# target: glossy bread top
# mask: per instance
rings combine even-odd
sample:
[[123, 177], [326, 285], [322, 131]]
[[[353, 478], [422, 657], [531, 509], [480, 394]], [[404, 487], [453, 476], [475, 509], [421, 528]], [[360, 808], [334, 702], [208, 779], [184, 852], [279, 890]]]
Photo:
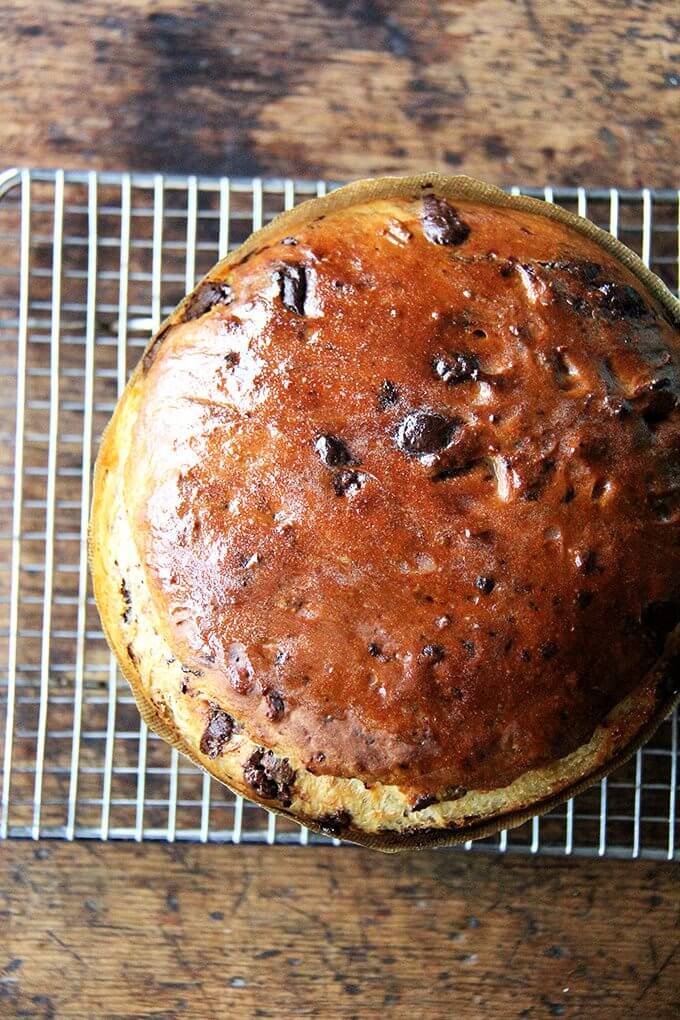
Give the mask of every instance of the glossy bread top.
[[254, 739], [321, 773], [396, 783], [418, 797], [505, 785], [529, 768], [561, 757], [587, 740], [608, 711], [638, 684], [660, 654], [666, 633], [678, 622], [680, 486], [679, 339], [675, 328], [628, 270], [571, 228], [534, 214], [426, 196], [376, 202], [323, 216], [210, 277], [144, 358], [139, 415], [126, 470], [126, 503], [164, 636], [186, 668], [185, 693], [221, 707]]

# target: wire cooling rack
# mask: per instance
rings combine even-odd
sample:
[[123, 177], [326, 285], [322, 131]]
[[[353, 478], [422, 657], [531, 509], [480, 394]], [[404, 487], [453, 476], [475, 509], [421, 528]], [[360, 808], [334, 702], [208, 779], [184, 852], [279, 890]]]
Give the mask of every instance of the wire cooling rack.
[[[86, 537], [92, 467], [100, 435], [150, 333], [212, 264], [279, 211], [333, 186], [324, 182], [10, 169], [0, 176], [0, 737], [1, 787], [0, 836], [290, 843], [330, 843], [229, 793], [148, 731], [106, 645], [93, 600], [87, 562]], [[674, 714], [626, 767], [558, 810], [467, 848], [540, 853], [679, 859], [680, 842], [676, 819], [678, 724]], [[584, 214], [619, 236], [676, 291], [680, 285], [680, 192], [573, 188], [517, 189]]]

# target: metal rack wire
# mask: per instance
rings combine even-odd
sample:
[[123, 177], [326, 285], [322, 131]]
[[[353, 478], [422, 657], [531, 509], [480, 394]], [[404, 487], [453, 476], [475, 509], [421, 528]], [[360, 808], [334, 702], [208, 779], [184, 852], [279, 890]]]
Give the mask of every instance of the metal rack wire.
[[[213, 263], [279, 211], [334, 186], [324, 182], [10, 169], [0, 176], [0, 731], [1, 790], [0, 836], [284, 843], [330, 843], [235, 796], [180, 757], [141, 723], [131, 694], [107, 648], [94, 605], [87, 564], [86, 531], [93, 461], [101, 432], [151, 331]], [[625, 768], [553, 813], [465, 849], [625, 857], [680, 859], [676, 805], [678, 770], [678, 721], [674, 714]], [[680, 191], [549, 188], [517, 190], [569, 207], [623, 238], [676, 292], [680, 284]]]

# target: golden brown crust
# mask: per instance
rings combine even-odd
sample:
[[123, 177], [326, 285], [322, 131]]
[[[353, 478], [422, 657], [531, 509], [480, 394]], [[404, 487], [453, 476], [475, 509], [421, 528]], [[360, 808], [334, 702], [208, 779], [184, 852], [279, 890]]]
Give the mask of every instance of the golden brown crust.
[[[303, 226], [290, 220], [251, 242], [248, 261], [233, 255], [179, 308], [126, 391], [98, 458], [92, 540], [95, 588], [106, 631], [154, 727], [228, 785], [269, 805], [289, 802], [293, 816], [384, 847], [459, 839], [544, 808], [554, 796], [611, 765], [670, 703], [652, 670], [669, 629], [676, 592], [675, 508], [669, 459], [677, 449], [675, 398], [677, 335], [632, 275], [591, 241], [525, 213], [501, 214], [459, 198], [454, 212], [419, 194]], [[510, 461], [502, 494], [476, 467], [490, 456]], [[342, 556], [367, 566], [359, 581], [336, 580]], [[430, 439], [447, 446], [430, 456], [421, 449], [423, 408]], [[261, 489], [276, 476], [279, 505], [272, 515]], [[244, 361], [215, 371], [224, 344]], [[225, 504], [244, 503], [245, 529], [229, 518]], [[330, 350], [346, 377], [339, 377], [319, 349]], [[656, 608], [646, 633], [639, 625], [649, 604]], [[460, 304], [463, 291], [474, 293], [473, 314]], [[296, 245], [276, 244], [296, 225]], [[625, 403], [636, 427], [616, 416]], [[388, 331], [393, 308], [401, 328]], [[430, 275], [411, 285], [423, 264]], [[314, 665], [322, 648], [326, 674]], [[323, 715], [343, 718], [330, 728]]]

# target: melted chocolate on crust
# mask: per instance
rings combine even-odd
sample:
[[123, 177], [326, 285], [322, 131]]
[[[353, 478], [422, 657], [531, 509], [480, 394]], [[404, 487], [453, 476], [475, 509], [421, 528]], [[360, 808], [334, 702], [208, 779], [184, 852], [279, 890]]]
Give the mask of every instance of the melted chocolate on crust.
[[289, 806], [291, 802], [292, 788], [295, 778], [295, 773], [287, 759], [277, 757], [272, 751], [257, 749], [249, 758], [242, 769], [245, 781], [257, 794], [265, 799], [279, 801], [285, 806]]
[[229, 305], [233, 299], [233, 291], [228, 283], [217, 281], [206, 281], [198, 286], [192, 295], [184, 310], [183, 321], [190, 321], [200, 317], [216, 305]]
[[235, 723], [233, 718], [218, 706], [211, 704], [207, 726], [201, 738], [200, 747], [201, 751], [213, 760], [223, 752], [225, 746], [230, 740], [235, 728]]
[[318, 825], [326, 834], [336, 837], [340, 836], [349, 829], [352, 823], [352, 818], [350, 813], [344, 810], [340, 810], [324, 816], [316, 820]]
[[445, 199], [439, 198], [434, 195], [427, 195], [423, 197], [422, 210], [422, 226], [425, 237], [434, 244], [458, 246], [466, 241], [470, 233], [470, 226], [460, 218], [457, 210]]
[[276, 271], [275, 277], [278, 284], [280, 298], [282, 303], [287, 310], [301, 316], [305, 315], [305, 304], [307, 289], [307, 276], [305, 267], [301, 265], [287, 264]]
[[[211, 663], [195, 686], [261, 743], [290, 747], [317, 772], [394, 782], [426, 798], [451, 788], [494, 788], [577, 748], [651, 668], [680, 615], [680, 340], [636, 278], [595, 245], [563, 225], [521, 212], [456, 202], [455, 221], [466, 225], [465, 246], [427, 235], [456, 227], [451, 214], [420, 198], [335, 213], [296, 231], [295, 264], [283, 268], [271, 245], [228, 272], [235, 296], [227, 320], [217, 309], [169, 333], [145, 379], [126, 474], [126, 500], [159, 619], [178, 659]], [[289, 798], [291, 779], [263, 757], [249, 763], [247, 781], [265, 797]], [[314, 285], [308, 292], [303, 266], [313, 267]]]

